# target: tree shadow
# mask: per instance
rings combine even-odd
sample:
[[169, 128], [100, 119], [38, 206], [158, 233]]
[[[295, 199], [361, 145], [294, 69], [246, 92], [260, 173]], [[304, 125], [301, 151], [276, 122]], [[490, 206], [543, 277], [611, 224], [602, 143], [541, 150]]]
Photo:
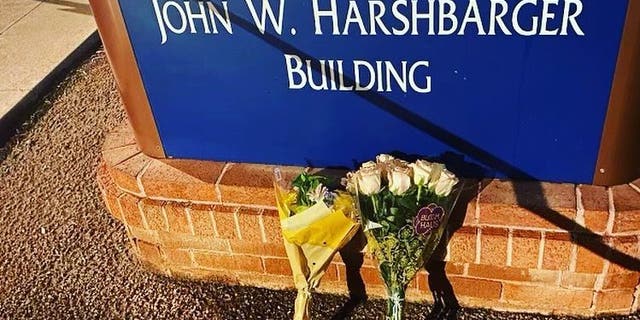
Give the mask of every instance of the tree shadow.
[[458, 314], [460, 306], [452, 285], [447, 277], [446, 272], [447, 261], [445, 261], [448, 252], [447, 248], [452, 235], [456, 233], [464, 224], [469, 203], [475, 199], [486, 185], [480, 183], [482, 177], [487, 177], [490, 175], [485, 168], [473, 163], [466, 161], [464, 155], [448, 152], [432, 160], [443, 163], [446, 163], [448, 168], [456, 174], [464, 172], [467, 177], [463, 182], [461, 191], [455, 207], [451, 213], [449, 220], [442, 238], [433, 254], [425, 263], [425, 268], [428, 273], [427, 279], [429, 287], [433, 297], [434, 304], [430, 312], [427, 316], [427, 319], [453, 319], [458, 319]]
[[342, 259], [345, 265], [347, 286], [349, 291], [349, 298], [346, 302], [331, 319], [336, 320], [346, 319], [350, 315], [351, 315], [357, 306], [366, 302], [368, 298], [367, 296], [365, 284], [360, 273], [360, 270], [364, 261], [364, 255], [362, 252], [366, 244], [366, 239], [361, 228], [351, 241], [339, 251]]
[[[364, 255], [363, 251], [367, 243], [367, 240], [361, 227], [351, 240], [342, 248], [338, 251], [345, 266], [346, 282], [349, 294], [349, 298], [341, 308], [333, 315], [332, 320], [339, 320], [348, 318], [353, 312], [357, 306], [366, 302], [368, 298], [364, 281], [360, 273], [360, 270], [364, 262]], [[331, 188], [336, 188], [340, 187], [341, 178], [348, 172], [348, 168], [335, 167], [331, 168], [323, 168], [316, 171], [312, 171], [312, 173], [328, 177], [327, 186]]]
[[89, 4], [81, 3], [76, 2], [68, 0], [37, 0], [35, 1], [46, 3], [63, 6], [65, 7], [58, 10], [74, 13], [85, 15], [89, 15], [89, 16], [93, 15]]
[[434, 305], [426, 319], [458, 319], [457, 317], [460, 307], [453, 288], [446, 274], [447, 261], [445, 261], [448, 245], [452, 235], [462, 227], [466, 216], [469, 203], [475, 199], [481, 190], [479, 189], [481, 179], [466, 179], [457, 203], [452, 212], [442, 238], [436, 249], [430, 258], [425, 262], [425, 268], [428, 273], [427, 278], [428, 284], [434, 300]]
[[[370, 91], [355, 91], [354, 93], [374, 107], [382, 111], [433, 138], [447, 145], [458, 152], [476, 161], [492, 171], [516, 180], [538, 181], [536, 177], [518, 168], [431, 121], [393, 101], [389, 98], [379, 93]], [[640, 271], [640, 260], [630, 255], [611, 247], [606, 243], [604, 238], [550, 207], [544, 193], [544, 188], [541, 182], [533, 182], [529, 184], [514, 183], [514, 190], [517, 202], [519, 206], [530, 211], [543, 219], [568, 232], [571, 236], [571, 241], [597, 255], [631, 271]], [[263, 34], [258, 31], [254, 24], [235, 14], [230, 12], [231, 21], [236, 25], [277, 49], [288, 54], [294, 54], [305, 60], [319, 61], [312, 56], [277, 37], [267, 33]], [[429, 262], [427, 267], [435, 274], [431, 280], [436, 286], [444, 288], [438, 294], [449, 295], [448, 300], [455, 297], [444, 272], [445, 263], [437, 259], [433, 259]], [[465, 199], [461, 199], [458, 208], [459, 212], [452, 219], [463, 217], [466, 210]], [[348, 76], [344, 76], [346, 86], [355, 85], [355, 81]], [[313, 63], [312, 68], [317, 72], [321, 71], [320, 63]], [[442, 241], [439, 253], [446, 252], [446, 241]], [[457, 230], [453, 220], [449, 236]], [[455, 165], [446, 160], [447, 165], [455, 169]], [[212, 3], [220, 10], [224, 9], [218, 4]], [[531, 201], [532, 197], [543, 201]]]

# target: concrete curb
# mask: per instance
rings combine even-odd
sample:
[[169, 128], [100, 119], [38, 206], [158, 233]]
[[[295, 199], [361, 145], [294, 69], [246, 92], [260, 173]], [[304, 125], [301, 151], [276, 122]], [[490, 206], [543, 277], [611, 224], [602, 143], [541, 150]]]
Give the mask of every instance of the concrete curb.
[[69, 72], [75, 68], [86, 58], [99, 47], [101, 41], [97, 31], [95, 31], [85, 40], [70, 54], [56, 66], [56, 68], [41, 80], [34, 88], [3, 116], [0, 116], [0, 148], [4, 147], [15, 134], [19, 132], [23, 123], [41, 107], [41, 100], [47, 96], [55, 87], [59, 83], [65, 79]]

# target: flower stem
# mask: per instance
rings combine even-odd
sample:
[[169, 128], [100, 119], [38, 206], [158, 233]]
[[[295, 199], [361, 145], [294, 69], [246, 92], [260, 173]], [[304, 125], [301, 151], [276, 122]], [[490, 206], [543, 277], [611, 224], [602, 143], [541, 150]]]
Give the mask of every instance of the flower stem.
[[388, 295], [387, 306], [387, 311], [386, 315], [385, 320], [404, 320], [404, 311], [405, 289], [401, 286], [392, 286], [387, 288]]
[[374, 194], [370, 196], [372, 201], [373, 207], [375, 214], [376, 217], [379, 217], [380, 214], [379, 209], [378, 197], [377, 194]]

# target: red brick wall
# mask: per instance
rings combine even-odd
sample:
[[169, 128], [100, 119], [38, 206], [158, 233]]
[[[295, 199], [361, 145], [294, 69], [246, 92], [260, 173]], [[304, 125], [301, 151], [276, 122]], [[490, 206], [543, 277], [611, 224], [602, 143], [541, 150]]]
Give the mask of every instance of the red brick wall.
[[[638, 310], [640, 289], [640, 266], [619, 265], [621, 253], [637, 263], [640, 253], [640, 183], [607, 188], [581, 185], [499, 181], [479, 181], [477, 195], [470, 201], [463, 215], [464, 225], [449, 237], [446, 272], [460, 301], [467, 305], [509, 310], [590, 315], [602, 313], [629, 313]], [[273, 288], [293, 287], [288, 261], [282, 243], [278, 218], [274, 206], [270, 166], [185, 160], [155, 160], [141, 154], [127, 126], [109, 135], [103, 151], [103, 162], [98, 169], [98, 178], [108, 210], [124, 224], [135, 255], [147, 266], [156, 271], [170, 276], [200, 279], [214, 279]], [[321, 290], [346, 294], [346, 267], [338, 254], [324, 278]], [[384, 291], [373, 260], [366, 256], [360, 271], [370, 295], [383, 295]], [[409, 299], [431, 299], [425, 271], [412, 283]], [[292, 178], [302, 168], [284, 167], [285, 178]]]

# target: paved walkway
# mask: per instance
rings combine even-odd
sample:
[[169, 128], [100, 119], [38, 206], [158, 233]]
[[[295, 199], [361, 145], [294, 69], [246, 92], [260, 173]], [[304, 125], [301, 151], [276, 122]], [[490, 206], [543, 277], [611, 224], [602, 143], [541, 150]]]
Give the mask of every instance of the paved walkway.
[[87, 0], [0, 0], [0, 119], [23, 98], [30, 92], [70, 54], [97, 29]]

